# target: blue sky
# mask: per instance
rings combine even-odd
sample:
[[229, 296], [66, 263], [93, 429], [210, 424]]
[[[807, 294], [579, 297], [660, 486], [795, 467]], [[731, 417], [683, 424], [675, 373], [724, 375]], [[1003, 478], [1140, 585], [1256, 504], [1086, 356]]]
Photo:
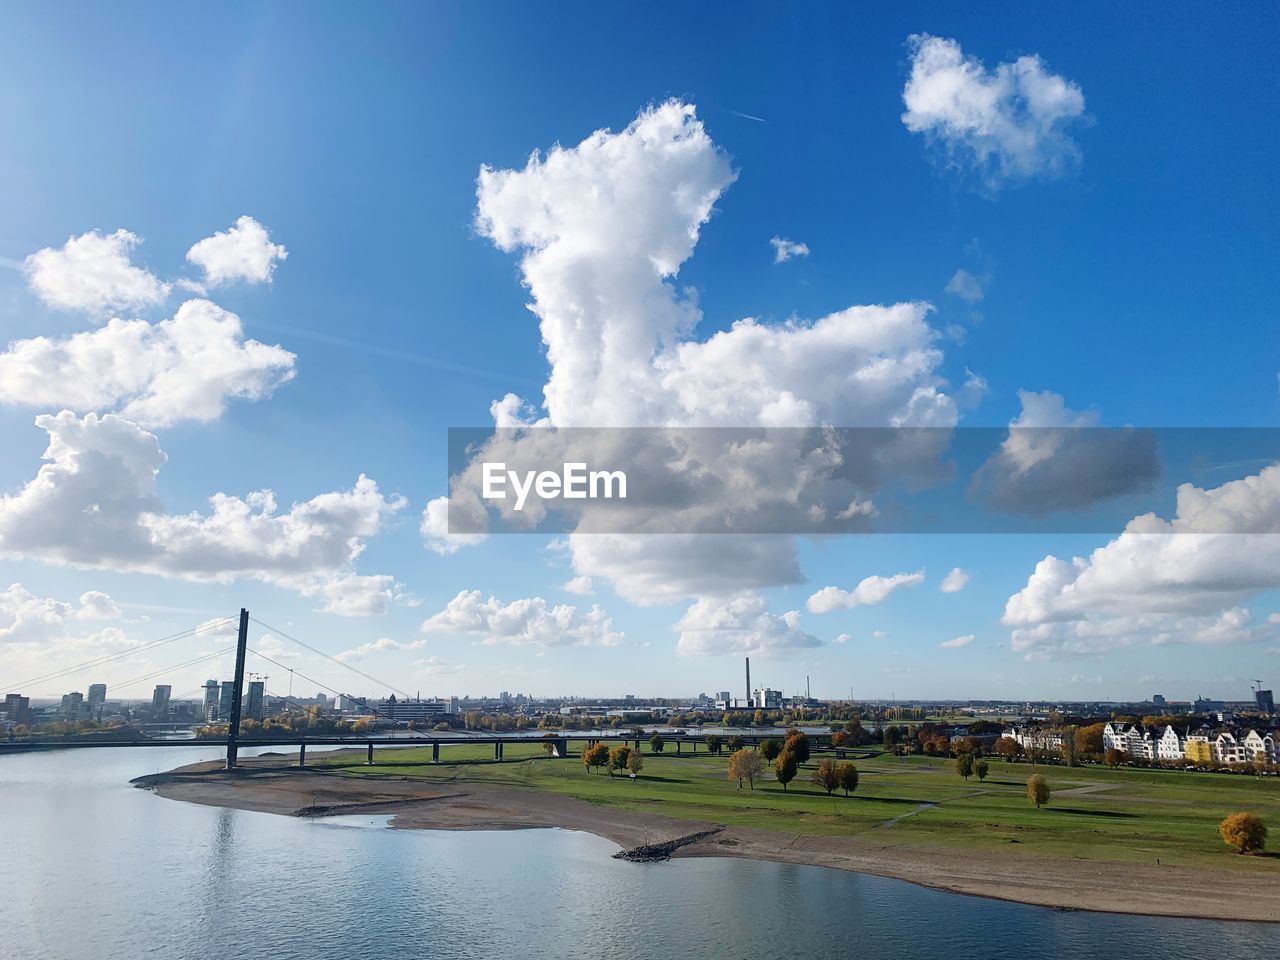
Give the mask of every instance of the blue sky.
[[[915, 5], [884, 11], [833, 4], [796, 13], [771, 6], [559, 7], [554, 17], [512, 4], [270, 7], [234, 4], [200, 11], [141, 4], [112, 10], [89, 5], [11, 10], [0, 43], [0, 264], [0, 325], [7, 341], [99, 330], [105, 317], [52, 306], [34, 291], [25, 258], [90, 231], [135, 233], [132, 262], [164, 280], [200, 280], [187, 249], [249, 215], [289, 251], [267, 282], [212, 284], [208, 297], [241, 319], [245, 336], [295, 353], [294, 376], [256, 400], [232, 396], [218, 416], [147, 425], [167, 455], [156, 486], [166, 516], [208, 512], [211, 494], [274, 490], [279, 510], [371, 476], [384, 497], [404, 497], [361, 541], [356, 571], [395, 578], [383, 611], [339, 617], [274, 574], [193, 583], [191, 572], [117, 561], [0, 538], [0, 584], [21, 583], [25, 598], [0, 607], [4, 683], [35, 675], [37, 664], [148, 639], [243, 606], [335, 654], [389, 638], [351, 663], [425, 693], [692, 693], [739, 687], [738, 648], [720, 643], [692, 656], [672, 628], [702, 593], [650, 607], [627, 602], [600, 573], [586, 598], [561, 589], [579, 570], [544, 537], [498, 537], [444, 556], [424, 545], [418, 522], [428, 501], [445, 493], [446, 428], [490, 423], [490, 403], [511, 391], [536, 402], [549, 369], [516, 252], [502, 252], [474, 226], [479, 168], [521, 169], [534, 149], [571, 148], [600, 128], [620, 132], [646, 108], [674, 98], [694, 106], [706, 135], [736, 171], [675, 282], [697, 290], [700, 341], [744, 318], [811, 321], [854, 305], [928, 301], [941, 358], [932, 376], [954, 396], [972, 370], [987, 382], [986, 394], [960, 411], [963, 425], [1005, 426], [1023, 410], [1017, 391], [1051, 391], [1105, 425], [1274, 426], [1279, 403], [1276, 328], [1276, 26], [1265, 11], [1094, 7], [1055, 11], [1007, 5]], [[1109, 536], [848, 537], [796, 545], [805, 582], [755, 590], [772, 617], [796, 610], [813, 644], [759, 650], [758, 679], [792, 691], [812, 674], [816, 695], [1037, 697], [1240, 696], [1277, 664], [1277, 642], [1265, 629], [1274, 587], [1231, 568], [1229, 548], [1181, 591], [1240, 574], [1251, 588], [1170, 611], [1134, 598], [1130, 625], [1110, 592], [1085, 614], [1054, 609], [1013, 625], [1000, 619], [1044, 556], [1088, 555]], [[991, 178], [936, 135], [911, 131], [902, 119], [918, 33], [952, 41], [985, 72], [1029, 55], [1082, 94], [1084, 107], [1033, 145], [1031, 173]], [[550, 642], [419, 626], [467, 589], [507, 604], [531, 597], [608, 613], [617, 644]], [[31, 421], [62, 406], [0, 405], [0, 490], [13, 497], [34, 479], [50, 437]], [[852, 609], [813, 614], [805, 603], [818, 588], [924, 569], [925, 582]], [[1010, 644], [1012, 632], [1106, 614], [1107, 643]], [[111, 312], [157, 323], [191, 295], [176, 287], [165, 301]], [[84, 592], [104, 591], [121, 611], [117, 620], [76, 615]], [[1248, 608], [1254, 626], [1206, 640], [1219, 611]], [[977, 279], [983, 296], [973, 303], [945, 290], [959, 269]], [[806, 243], [809, 255], [774, 264], [772, 236]], [[971, 574], [963, 591], [941, 593], [941, 579], [955, 566]], [[351, 679], [299, 658], [296, 664], [340, 687]], [[1059, 136], [1071, 147], [1060, 170], [1044, 159]], [[69, 404], [78, 416], [120, 407]], [[940, 642], [973, 635], [967, 646], [939, 650]]]

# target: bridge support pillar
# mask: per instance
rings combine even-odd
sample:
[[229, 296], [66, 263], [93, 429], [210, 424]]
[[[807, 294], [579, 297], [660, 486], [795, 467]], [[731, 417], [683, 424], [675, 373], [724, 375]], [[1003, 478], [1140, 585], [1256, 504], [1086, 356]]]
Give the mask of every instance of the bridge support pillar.
[[676, 742], [676, 750], [677, 754], [681, 754], [682, 741], [678, 740]]
[[439, 742], [434, 742], [432, 745], [432, 762], [438, 763], [440, 758], [440, 746]]
[[299, 755], [299, 767], [305, 766], [306, 751], [306, 747], [305, 743], [300, 744]]
[[367, 765], [374, 765], [374, 746], [372, 742], [368, 742], [367, 761]]

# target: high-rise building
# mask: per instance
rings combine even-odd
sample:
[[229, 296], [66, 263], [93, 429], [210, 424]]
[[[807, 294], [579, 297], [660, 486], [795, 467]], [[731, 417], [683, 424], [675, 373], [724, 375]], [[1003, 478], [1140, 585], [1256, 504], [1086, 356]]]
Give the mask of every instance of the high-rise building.
[[246, 717], [259, 721], [263, 720], [264, 695], [265, 683], [261, 680], [253, 680], [249, 682], [246, 710]]
[[1151, 699], [1152, 707], [1165, 708], [1167, 704], [1166, 698], [1160, 694], [1154, 694]]
[[167, 718], [169, 711], [169, 703], [172, 689], [171, 685], [157, 684], [153, 692], [152, 711], [153, 719], [163, 720]]
[[204, 685], [203, 715], [206, 722], [215, 722], [218, 718], [219, 694], [218, 681], [209, 678]]
[[8, 720], [17, 723], [27, 721], [31, 704], [28, 698], [16, 693], [10, 693], [5, 696], [3, 708]]
[[1259, 711], [1267, 715], [1271, 715], [1276, 712], [1273, 694], [1271, 690], [1256, 689], [1255, 694], [1255, 701]]
[[218, 707], [218, 718], [220, 722], [229, 722], [231, 717], [233, 701], [235, 692], [235, 680], [224, 680], [220, 687]]
[[95, 719], [100, 718], [106, 697], [107, 686], [103, 683], [96, 683], [90, 685], [88, 689], [87, 701], [87, 705], [90, 716]]
[[72, 692], [61, 696], [60, 712], [63, 718], [68, 721], [78, 721], [86, 718], [87, 708], [84, 701], [84, 695], [80, 692]]

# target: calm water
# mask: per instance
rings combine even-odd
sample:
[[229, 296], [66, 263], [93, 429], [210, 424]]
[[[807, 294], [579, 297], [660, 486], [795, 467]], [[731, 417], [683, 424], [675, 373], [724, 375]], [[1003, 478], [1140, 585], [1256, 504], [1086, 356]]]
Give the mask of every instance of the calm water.
[[[322, 822], [196, 806], [162, 799], [127, 785], [130, 778], [210, 756], [209, 750], [178, 747], [142, 750], [112, 749], [0, 758], [0, 956], [36, 960], [151, 957], [180, 958], [269, 957], [275, 960], [374, 958], [708, 958], [1012, 958], [1260, 958], [1280, 950], [1280, 927], [1062, 912], [936, 892], [895, 881], [818, 868], [711, 859], [640, 865], [611, 860], [614, 845], [590, 835], [556, 830], [479, 833], [392, 831], [371, 817]], [[1205, 891], [1230, 909], [1229, 891]]]

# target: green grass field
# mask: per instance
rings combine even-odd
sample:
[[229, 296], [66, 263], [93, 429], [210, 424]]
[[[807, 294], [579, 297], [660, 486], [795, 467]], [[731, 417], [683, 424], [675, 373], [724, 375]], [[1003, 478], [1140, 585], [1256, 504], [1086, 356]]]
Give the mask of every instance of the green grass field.
[[[981, 851], [1000, 849], [1020, 853], [1234, 868], [1246, 871], [1280, 872], [1280, 858], [1234, 856], [1218, 836], [1218, 823], [1229, 814], [1249, 809], [1270, 825], [1274, 847], [1280, 850], [1280, 778], [1086, 766], [1071, 768], [1010, 764], [991, 758], [987, 780], [962, 780], [950, 761], [925, 757], [897, 758], [886, 755], [857, 761], [862, 781], [853, 796], [829, 795], [808, 780], [818, 758], [805, 765], [786, 791], [770, 777], [749, 790], [726, 778], [727, 756], [650, 754], [646, 743], [643, 772], [636, 780], [587, 771], [576, 755], [563, 759], [545, 759], [540, 742], [506, 746], [504, 763], [493, 762], [491, 746], [465, 745], [444, 747], [441, 764], [430, 763], [430, 749], [380, 750], [375, 767], [365, 766], [361, 758], [315, 758], [309, 765], [334, 767], [359, 776], [407, 775], [442, 782], [478, 781], [517, 785], [637, 811], [805, 834], [857, 835], [877, 831], [889, 842]], [[1053, 793], [1049, 806], [1037, 810], [1026, 801], [1025, 782], [1033, 772], [1044, 774]]]

